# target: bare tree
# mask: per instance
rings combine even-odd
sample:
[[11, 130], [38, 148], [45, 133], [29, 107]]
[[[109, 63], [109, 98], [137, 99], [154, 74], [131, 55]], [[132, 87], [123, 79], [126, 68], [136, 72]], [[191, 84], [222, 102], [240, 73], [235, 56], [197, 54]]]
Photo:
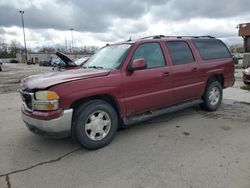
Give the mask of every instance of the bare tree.
[[241, 44], [233, 44], [235, 45], [230, 45], [229, 48], [230, 52], [233, 53], [243, 53], [244, 49], [243, 51], [243, 45]]
[[40, 48], [39, 52], [51, 54], [51, 53], [55, 53], [56, 51], [56, 49], [54, 47], [44, 46]]
[[17, 40], [12, 40], [10, 44], [10, 54], [12, 57], [16, 57], [16, 54], [20, 52], [21, 52], [22, 48], [21, 47], [20, 41], [19, 43]]
[[5, 43], [4, 39], [0, 38], [0, 58], [8, 58], [8, 47], [7, 43]]

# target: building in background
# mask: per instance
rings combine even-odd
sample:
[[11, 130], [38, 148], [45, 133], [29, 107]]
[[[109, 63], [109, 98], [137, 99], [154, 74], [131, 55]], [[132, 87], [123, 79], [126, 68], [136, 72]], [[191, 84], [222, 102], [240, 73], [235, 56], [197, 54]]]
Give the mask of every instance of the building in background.
[[[39, 52], [41, 53], [37, 52], [38, 53], [33, 52], [35, 53], [28, 53], [28, 60], [30, 60], [36, 64], [37, 64], [41, 61], [49, 61], [49, 60], [58, 58], [55, 53], [47, 53]], [[83, 57], [88, 57], [91, 55], [85, 54], [78, 54], [66, 53], [66, 54], [69, 58], [73, 60], [76, 59]], [[24, 55], [23, 55], [19, 53], [17, 55], [16, 53], [16, 58], [19, 62], [23, 63], [25, 62], [24, 59]]]
[[250, 66], [250, 23], [241, 23], [243, 24], [239, 24], [239, 30], [238, 35], [242, 37], [243, 37], [244, 43], [243, 47], [244, 49], [243, 62], [243, 66], [247, 67]]

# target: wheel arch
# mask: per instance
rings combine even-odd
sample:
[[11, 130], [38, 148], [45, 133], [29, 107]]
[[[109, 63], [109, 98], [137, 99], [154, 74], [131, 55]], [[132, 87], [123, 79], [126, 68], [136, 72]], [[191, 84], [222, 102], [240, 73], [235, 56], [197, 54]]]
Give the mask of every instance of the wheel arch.
[[102, 100], [108, 103], [114, 107], [115, 111], [116, 111], [118, 116], [119, 116], [120, 112], [120, 109], [119, 104], [115, 97], [113, 95], [107, 94], [100, 94], [98, 95], [91, 96], [89, 97], [85, 97], [78, 99], [71, 104], [70, 107], [74, 109], [75, 109], [81, 105], [89, 101], [94, 100]]
[[214, 81], [218, 81], [221, 85], [223, 89], [224, 87], [224, 77], [222, 73], [216, 73], [218, 74], [214, 74], [209, 77], [208, 78], [206, 83], [206, 87], [212, 82]]

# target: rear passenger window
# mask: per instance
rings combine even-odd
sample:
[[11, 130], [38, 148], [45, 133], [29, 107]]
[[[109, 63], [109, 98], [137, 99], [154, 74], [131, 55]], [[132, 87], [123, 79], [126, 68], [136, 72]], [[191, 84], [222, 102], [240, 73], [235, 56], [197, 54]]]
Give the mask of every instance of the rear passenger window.
[[139, 59], [143, 59], [145, 60], [147, 64], [147, 68], [152, 68], [165, 66], [165, 63], [162, 51], [160, 46], [159, 43], [147, 43], [140, 45], [136, 50], [133, 56], [132, 60]]
[[223, 42], [217, 39], [195, 39], [191, 40], [193, 41], [198, 50], [200, 54], [202, 59], [204, 60], [208, 60], [222, 58], [227, 58], [231, 57], [229, 50], [227, 48]]
[[187, 64], [188, 63], [194, 62], [194, 58], [191, 50], [187, 43], [183, 41], [168, 41], [166, 44], [170, 54], [172, 61], [173, 65]]

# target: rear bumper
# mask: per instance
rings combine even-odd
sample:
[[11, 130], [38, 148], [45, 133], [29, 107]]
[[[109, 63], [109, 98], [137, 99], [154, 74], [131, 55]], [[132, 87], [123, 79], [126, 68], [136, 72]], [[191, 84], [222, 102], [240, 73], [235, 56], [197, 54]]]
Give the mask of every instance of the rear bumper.
[[67, 109], [69, 110], [64, 110], [60, 116], [54, 119], [46, 120], [37, 119], [33, 117], [27, 115], [26, 113], [22, 112], [22, 118], [28, 129], [32, 132], [36, 134], [44, 136], [61, 138], [65, 137], [70, 136], [71, 132], [71, 123], [72, 119], [73, 109]]

